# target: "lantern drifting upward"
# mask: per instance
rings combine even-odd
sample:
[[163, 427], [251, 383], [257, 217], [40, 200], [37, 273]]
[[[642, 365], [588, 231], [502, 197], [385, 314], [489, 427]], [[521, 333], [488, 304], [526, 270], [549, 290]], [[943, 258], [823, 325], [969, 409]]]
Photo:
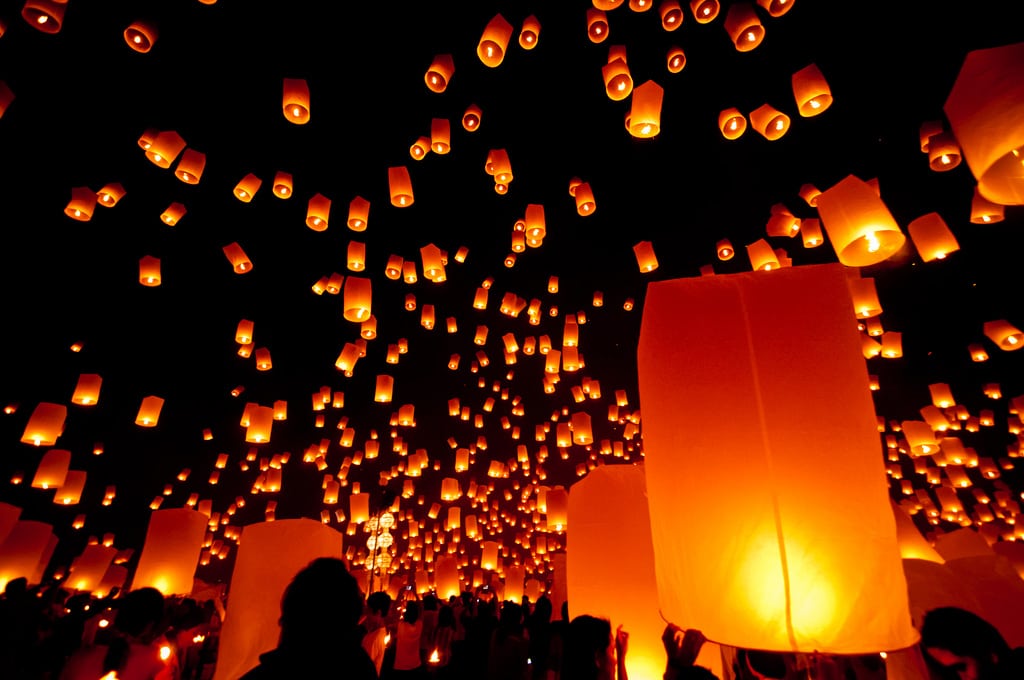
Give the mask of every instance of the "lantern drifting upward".
[[724, 23], [724, 28], [732, 40], [737, 51], [746, 52], [755, 49], [763, 40], [765, 33], [764, 28], [757, 16], [755, 9], [749, 2], [735, 2], [728, 10]]
[[164, 399], [154, 396], [148, 396], [143, 398], [142, 402], [135, 421], [136, 424], [143, 427], [156, 427], [162, 407], [164, 403]]
[[92, 406], [97, 404], [102, 382], [102, 377], [97, 374], [81, 374], [78, 381], [71, 400], [75, 404], [85, 406]]
[[928, 262], [938, 259], [943, 259], [951, 253], [959, 250], [959, 245], [949, 227], [938, 213], [933, 212], [922, 216], [912, 221], [908, 226], [908, 232], [915, 247], [924, 262]]
[[746, 130], [747, 126], [747, 120], [738, 109], [733, 107], [723, 110], [719, 115], [718, 124], [722, 135], [728, 140], [735, 140], [742, 136]]
[[661, 110], [664, 91], [662, 87], [653, 81], [648, 81], [633, 90], [631, 104], [627, 127], [631, 135], [638, 138], [650, 138], [656, 136], [660, 133]]
[[139, 262], [139, 283], [145, 286], [150, 287], [160, 286], [162, 282], [161, 273], [161, 262], [159, 258], [147, 255], [141, 258]]
[[299, 125], [308, 123], [310, 119], [310, 94], [307, 82], [303, 79], [296, 79], [284, 78], [282, 104], [283, 114], [288, 121]]
[[239, 274], [245, 274], [253, 270], [253, 264], [238, 242], [233, 242], [223, 247], [223, 251], [226, 257], [232, 266], [234, 273]]
[[492, 68], [499, 66], [502, 62], [514, 28], [501, 14], [497, 14], [487, 23], [477, 47], [477, 55], [485, 65]]
[[67, 406], [46, 402], [40, 402], [35, 408], [30, 416], [20, 441], [38, 446], [53, 446], [63, 432], [67, 413]]
[[388, 167], [388, 176], [391, 204], [396, 207], [406, 207], [411, 206], [414, 202], [413, 190], [409, 171], [406, 166]]
[[1024, 346], [1024, 333], [1004, 319], [1000, 319], [983, 323], [983, 331], [985, 335], [1001, 349], [1009, 351], [1020, 349]]
[[74, 187], [71, 192], [71, 198], [64, 211], [65, 215], [79, 221], [89, 221], [92, 217], [97, 200], [97, 196], [96, 192], [87, 187]]
[[432, 91], [436, 93], [440, 93], [444, 92], [455, 70], [453, 60], [451, 54], [438, 54], [434, 58], [424, 77], [427, 87]]
[[50, 34], [54, 34], [60, 31], [67, 3], [59, 0], [26, 0], [21, 13], [24, 20], [39, 31]]
[[320, 232], [327, 230], [329, 223], [329, 215], [331, 204], [331, 200], [319, 193], [317, 193], [309, 199], [307, 209], [306, 224], [310, 229]]
[[850, 175], [820, 195], [817, 200], [819, 215], [840, 262], [845, 265], [860, 267], [876, 264], [885, 260], [902, 248], [906, 240], [895, 220], [874, 188], [866, 182]]
[[[861, 654], [905, 648], [916, 643], [882, 461], [877, 456], [878, 435], [867, 373], [851, 308], [845, 270], [837, 264], [783, 269], [768, 275], [757, 272], [650, 283], [647, 291], [638, 350], [640, 400], [644, 406], [645, 465], [650, 516], [685, 519], [651, 523], [661, 611], [683, 628], [698, 625], [708, 638], [737, 647], [779, 651]], [[778, 345], [779, 329], [786, 329], [786, 346]], [[820, 447], [828, 445], [830, 454], [823, 461]], [[734, 500], [722, 508], [723, 494]]]
[[653, 244], [649, 241], [641, 241], [633, 246], [639, 268], [642, 273], [648, 273], [657, 269], [659, 265], [653, 248]]
[[1024, 165], [1021, 158], [1021, 148], [1024, 144], [1024, 80], [1020, 76], [1024, 63], [1024, 42], [1004, 46], [973, 51], [968, 53], [943, 109], [968, 165], [977, 181], [979, 193], [987, 199], [1002, 205], [1024, 205]]
[[371, 315], [372, 291], [371, 280], [363, 277], [350, 276], [345, 279], [343, 295], [343, 316], [348, 321], [360, 323], [368, 319]]
[[41, 459], [31, 484], [32, 488], [45, 489], [55, 489], [60, 487], [64, 484], [69, 471], [71, 459], [71, 451], [62, 449], [50, 449]]
[[537, 45], [541, 28], [541, 24], [535, 15], [530, 15], [524, 19], [519, 36], [518, 41], [521, 47], [525, 50], [533, 50]]
[[707, 24], [714, 20], [718, 15], [720, 11], [720, 3], [716, 0], [690, 0], [690, 8], [697, 22], [701, 24]]
[[768, 104], [764, 104], [750, 113], [751, 126], [769, 141], [774, 141], [785, 135], [789, 128], [790, 120], [788, 116]]
[[812, 117], [824, 112], [832, 103], [832, 97], [830, 89], [822, 73], [815, 64], [811, 64], [793, 74], [791, 81], [795, 100], [801, 117]]
[[146, 53], [150, 51], [158, 36], [157, 28], [151, 23], [144, 21], [135, 21], [126, 28], [123, 35], [126, 42], [130, 48], [140, 53]]

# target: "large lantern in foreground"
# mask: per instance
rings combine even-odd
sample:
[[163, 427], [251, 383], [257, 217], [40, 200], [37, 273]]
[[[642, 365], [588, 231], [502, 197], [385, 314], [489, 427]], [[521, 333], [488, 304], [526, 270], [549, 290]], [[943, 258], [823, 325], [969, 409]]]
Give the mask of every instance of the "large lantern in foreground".
[[151, 515], [145, 540], [132, 583], [134, 589], [147, 586], [156, 588], [166, 595], [179, 594], [189, 595], [192, 591], [195, 571], [198, 564], [209, 517], [188, 507], [154, 511]]
[[710, 639], [732, 646], [765, 650], [857, 654], [905, 648], [915, 643], [883, 462], [879, 455], [876, 420], [845, 273], [839, 264], [655, 282], [648, 285], [638, 352], [640, 398], [644, 406], [644, 436], [648, 495], [652, 532], [661, 609], [666, 617], [682, 627], [699, 627]]
[[840, 262], [845, 265], [861, 267], [879, 263], [887, 259], [902, 248], [906, 239], [892, 215], [873, 187], [857, 177], [850, 175], [820, 195], [817, 200], [819, 215]]

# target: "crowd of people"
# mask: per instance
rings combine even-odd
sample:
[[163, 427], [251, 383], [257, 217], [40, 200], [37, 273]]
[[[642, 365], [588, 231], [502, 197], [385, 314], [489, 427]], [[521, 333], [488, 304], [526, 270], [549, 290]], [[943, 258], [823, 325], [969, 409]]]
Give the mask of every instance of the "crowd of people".
[[[278, 645], [260, 656], [258, 664], [242, 676], [242, 680], [268, 680], [335, 677], [350, 680], [628, 680], [629, 633], [600, 617], [583, 614], [570, 619], [564, 602], [560, 617], [554, 620], [551, 601], [543, 595], [535, 603], [498, 600], [466, 593], [443, 601], [431, 594], [393, 599], [384, 591], [365, 596], [341, 559], [318, 558], [296, 574], [281, 597]], [[0, 677], [13, 679], [88, 680], [206, 680], [214, 675], [220, 616], [215, 602], [165, 597], [153, 588], [141, 588], [99, 599], [53, 587], [30, 588], [24, 579], [14, 579], [0, 598]], [[920, 650], [931, 680], [1024, 680], [1024, 648], [1011, 649], [997, 629], [976, 614], [953, 606], [930, 610], [922, 624]], [[663, 680], [833, 680], [859, 680], [850, 663], [807, 666], [791, 654], [730, 648], [729, 663], [723, 665], [723, 678], [695, 662], [706, 639], [699, 629], [683, 630], [669, 622], [661, 636], [666, 658]], [[879, 658], [869, 677], [885, 678], [885, 667]]]

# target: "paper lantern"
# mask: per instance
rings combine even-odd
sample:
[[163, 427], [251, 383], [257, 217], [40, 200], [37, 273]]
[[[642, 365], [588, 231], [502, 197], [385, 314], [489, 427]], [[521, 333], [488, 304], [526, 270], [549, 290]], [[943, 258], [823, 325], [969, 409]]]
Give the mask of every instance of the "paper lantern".
[[984, 323], [983, 330], [984, 334], [1001, 349], [1009, 351], [1020, 349], [1024, 344], [1024, 333], [1004, 319], [989, 321]]
[[289, 122], [299, 125], [308, 123], [310, 119], [310, 94], [307, 82], [303, 79], [283, 78], [282, 110], [285, 117]]
[[986, 224], [1000, 222], [1004, 219], [1005, 208], [988, 200], [979, 193], [977, 187], [975, 187], [971, 205], [971, 211], [970, 222], [977, 224]]
[[253, 265], [251, 261], [240, 245], [236, 242], [232, 242], [222, 248], [226, 257], [231, 264], [235, 274], [244, 274], [252, 271]]
[[63, 449], [50, 449], [40, 460], [31, 484], [32, 488], [44, 489], [56, 489], [63, 485], [68, 474], [71, 458], [71, 452]]
[[537, 45], [541, 28], [541, 24], [535, 15], [530, 15], [524, 19], [520, 32], [518, 40], [520, 46], [526, 50], [533, 50]]
[[[565, 552], [565, 577], [571, 619], [583, 613], [608, 619], [613, 631], [620, 625], [630, 633], [629, 650], [625, 658], [629, 677], [659, 678], [665, 670], [665, 653], [660, 639], [666, 623], [659, 617], [658, 586], [654, 567], [655, 558], [651, 535], [651, 519], [647, 505], [643, 465], [606, 465], [593, 470], [582, 480], [573, 485], [568, 498], [568, 513], [572, 526]], [[699, 662], [707, 665], [706, 655], [719, 649], [712, 643], [707, 643]], [[721, 660], [708, 666], [721, 672]], [[609, 554], [608, 544], [615, 544], [615, 550]]]
[[848, 281], [855, 312], [858, 319], [866, 319], [880, 315], [883, 310], [878, 298], [875, 279], [870, 277], [852, 278]]
[[640, 271], [643, 273], [648, 273], [657, 269], [659, 265], [653, 248], [653, 244], [649, 241], [641, 241], [633, 246], [634, 251]]
[[320, 232], [324, 231], [328, 228], [331, 200], [319, 193], [309, 199], [306, 218], [306, 224], [310, 229]]
[[80, 375], [71, 399], [72, 403], [84, 406], [92, 406], [97, 403], [103, 378], [97, 374], [82, 374]]
[[737, 108], [729, 108], [724, 110], [719, 114], [718, 123], [719, 128], [723, 136], [728, 140], [734, 140], [743, 135], [747, 127], [747, 120]]
[[424, 275], [427, 279], [436, 283], [441, 283], [446, 279], [442, 250], [432, 243], [420, 248], [420, 252], [422, 264], [422, 268]]
[[969, 168], [978, 182], [978, 192], [987, 199], [1002, 205], [1024, 205], [1024, 167], [1019, 156], [1019, 150], [1024, 144], [1024, 79], [1019, 78], [1024, 65], [1024, 41], [1014, 44], [968, 52], [943, 109]]
[[662, 100], [664, 92], [663, 88], [653, 81], [648, 81], [633, 90], [630, 110], [627, 127], [631, 135], [638, 138], [649, 138], [659, 135], [660, 129]]
[[460, 596], [462, 589], [459, 581], [458, 564], [457, 557], [450, 555], [443, 555], [436, 558], [434, 573], [435, 588], [437, 596], [443, 600], [453, 596]]
[[442, 118], [433, 118], [431, 121], [431, 150], [441, 156], [450, 152], [450, 141], [451, 135], [450, 120]]
[[283, 199], [287, 199], [291, 197], [293, 192], [293, 178], [291, 174], [281, 171], [276, 171], [273, 182], [273, 192], [276, 197]]
[[406, 166], [388, 167], [388, 176], [391, 204], [396, 207], [406, 207], [411, 206], [414, 202], [413, 191], [409, 172]]
[[347, 224], [348, 228], [353, 231], [360, 232], [365, 231], [367, 227], [370, 204], [367, 200], [357, 195], [350, 203]]
[[929, 262], [938, 259], [943, 259], [949, 254], [960, 249], [955, 237], [945, 222], [939, 214], [933, 212], [922, 216], [912, 221], [907, 228], [911, 239], [919, 255], [924, 262]]
[[588, 37], [592, 43], [598, 44], [604, 41], [608, 36], [609, 32], [609, 28], [605, 12], [595, 7], [587, 8], [586, 16], [587, 30]]
[[97, 205], [104, 207], [114, 207], [126, 193], [124, 187], [119, 183], [108, 183], [97, 192]]
[[190, 148], [186, 148], [179, 159], [178, 164], [175, 170], [175, 176], [183, 182], [187, 184], [197, 184], [201, 178], [206, 162], [206, 158], [205, 154]]
[[0, 546], [0, 589], [4, 588], [13, 579], [25, 577], [31, 586], [41, 582], [42, 576], [56, 546], [57, 540], [53, 533], [51, 525], [36, 521], [20, 520], [15, 523]]
[[456, 506], [449, 507], [445, 523], [445, 531], [456, 531], [460, 529], [461, 525], [461, 507]]
[[771, 17], [776, 18], [780, 17], [787, 13], [795, 3], [794, 0], [757, 0], [759, 6], [767, 12]]
[[[793, 74], [791, 81], [793, 91], [798, 110], [802, 117], [813, 117], [823, 112], [832, 104], [832, 97], [829, 86], [821, 72], [815, 64], [811, 64]], [[792, 0], [788, 0], [786, 6], [792, 6]]]
[[721, 239], [716, 245], [716, 252], [719, 259], [723, 261], [727, 261], [733, 258], [735, 251], [731, 243], [728, 239]]
[[253, 173], [247, 173], [238, 183], [233, 190], [234, 196], [239, 200], [246, 203], [250, 202], [262, 184], [262, 180]]
[[185, 140], [175, 131], [161, 131], [150, 141], [145, 153], [146, 157], [157, 166], [165, 169], [169, 167], [186, 146]]
[[177, 202], [173, 202], [168, 207], [161, 215], [161, 220], [170, 226], [176, 225], [179, 220], [186, 214], [187, 210], [183, 204]]
[[821, 245], [824, 241], [821, 229], [820, 219], [815, 218], [806, 218], [801, 221], [800, 228], [800, 232], [802, 236], [803, 244], [805, 248], [812, 248]]
[[20, 441], [37, 446], [53, 446], [63, 432], [67, 411], [67, 407], [63, 405], [45, 402], [39, 402], [30, 416]]
[[87, 476], [86, 471], [78, 470], [68, 470], [66, 475], [64, 481], [56, 491], [53, 502], [62, 505], [74, 505], [79, 503], [86, 482]]
[[277, 646], [279, 635], [280, 604], [283, 592], [296, 573], [318, 557], [343, 558], [343, 534], [315, 519], [293, 519], [247, 525], [242, 532], [234, 568], [231, 577], [231, 615], [225, 618], [220, 637], [214, 680], [234, 680], [258, 664], [260, 654]]
[[136, 425], [144, 427], [154, 427], [157, 425], [161, 409], [164, 403], [164, 399], [154, 396], [148, 396], [143, 398], [142, 402], [135, 421]]
[[961, 151], [956, 139], [951, 133], [941, 132], [930, 137], [928, 147], [929, 166], [933, 171], [942, 172], [951, 170], [959, 166], [961, 159]]
[[21, 12], [23, 19], [30, 25], [43, 33], [54, 34], [60, 31], [67, 3], [56, 0], [26, 0]]
[[575, 187], [574, 196], [577, 211], [579, 215], [584, 216], [592, 215], [596, 209], [596, 204], [592, 188], [588, 182], [582, 182]]
[[767, 103], [750, 112], [750, 122], [752, 127], [769, 141], [777, 140], [786, 134], [790, 125], [790, 118]]
[[701, 24], [707, 24], [714, 20], [718, 15], [720, 11], [720, 5], [718, 0], [690, 0], [689, 6], [697, 22]]
[[620, 101], [626, 99], [633, 92], [633, 82], [626, 60], [618, 58], [610, 61], [602, 67], [602, 75], [607, 96], [614, 101]]
[[922, 456], [933, 455], [939, 451], [939, 444], [930, 425], [923, 421], [901, 421], [900, 427], [909, 447], [911, 456]]
[[669, 72], [675, 74], [681, 72], [684, 68], [686, 64], [686, 57], [684, 51], [679, 46], [673, 46], [668, 51], [666, 59], [666, 65]]
[[502, 62], [514, 28], [501, 14], [497, 14], [487, 23], [477, 47], [477, 55], [486, 66], [493, 68], [499, 66]]
[[2, 502], [0, 502], [0, 547], [4, 542], [17, 523], [21, 515], [22, 509], [14, 505]]
[[422, 136], [415, 141], [410, 147], [410, 154], [414, 160], [422, 160], [430, 150], [430, 138], [426, 136]]
[[901, 249], [906, 239], [894, 218], [871, 185], [854, 176], [850, 175], [820, 195], [818, 199], [819, 216], [841, 263], [848, 266], [864, 267], [884, 261]]
[[245, 345], [251, 344], [253, 340], [254, 322], [246, 319], [241, 319], [236, 327], [235, 340], [238, 344]]
[[347, 266], [350, 271], [362, 271], [365, 269], [366, 247], [366, 243], [355, 241], [349, 241], [347, 248]]
[[158, 32], [155, 26], [152, 22], [144, 21], [135, 21], [124, 30], [124, 39], [130, 48], [140, 53], [146, 53], [150, 51], [158, 36]]
[[248, 443], [266, 443], [270, 441], [272, 427], [274, 419], [274, 408], [266, 406], [256, 406], [250, 415], [249, 423], [246, 429], [245, 441]]
[[679, 3], [678, 0], [663, 0], [659, 6], [659, 12], [662, 28], [667, 31], [674, 31], [680, 27], [683, 23], [685, 16]]
[[737, 51], [744, 52], [753, 50], [762, 42], [765, 32], [753, 6], [748, 2], [737, 2], [730, 6], [724, 21], [724, 27]]
[[141, 258], [139, 262], [139, 283], [148, 287], [155, 287], [161, 285], [161, 262], [159, 258], [147, 255]]
[[97, 193], [88, 187], [76, 187], [71, 190], [71, 198], [64, 210], [65, 215], [79, 221], [89, 221], [92, 217], [97, 200]]
[[[813, 265], [786, 269], [767, 275], [757, 272], [649, 283], [638, 350], [640, 400], [644, 405], [644, 443], [648, 502], [651, 518], [704, 517], [700, 522], [656, 521], [651, 524], [659, 597], [665, 618], [683, 627], [698, 626], [710, 640], [748, 649], [836, 654], [865, 654], [908, 647], [918, 641], [911, 620], [883, 463], [879, 458], [875, 415], [844, 270], [840, 265]], [[821, 461], [822, 442], [829, 442], [830, 456]], [[786, 346], [778, 344], [780, 329], [786, 329]], [[725, 493], [732, 500], [724, 508], [719, 501]], [[718, 509], [711, 517], [704, 511], [713, 504]]]
[[465, 110], [461, 119], [462, 125], [466, 131], [471, 132], [478, 130], [481, 122], [482, 112], [480, 108], [475, 104], [471, 104]]
[[746, 246], [747, 253], [751, 263], [752, 268], [756, 271], [765, 271], [779, 269], [781, 266], [776, 253], [769, 243], [764, 239], [759, 240]]

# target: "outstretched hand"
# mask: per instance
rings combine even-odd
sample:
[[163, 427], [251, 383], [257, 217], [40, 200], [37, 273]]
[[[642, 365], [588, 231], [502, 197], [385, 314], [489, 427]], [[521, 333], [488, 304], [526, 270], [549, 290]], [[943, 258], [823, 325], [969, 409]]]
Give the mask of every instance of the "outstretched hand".
[[662, 633], [662, 640], [667, 656], [669, 664], [673, 666], [692, 666], [695, 662], [704, 643], [707, 639], [700, 630], [691, 628], [685, 631], [670, 622]]
[[623, 630], [623, 626], [619, 625], [616, 630], [615, 639], [615, 647], [618, 658], [623, 659], [627, 653], [629, 634], [627, 631]]

